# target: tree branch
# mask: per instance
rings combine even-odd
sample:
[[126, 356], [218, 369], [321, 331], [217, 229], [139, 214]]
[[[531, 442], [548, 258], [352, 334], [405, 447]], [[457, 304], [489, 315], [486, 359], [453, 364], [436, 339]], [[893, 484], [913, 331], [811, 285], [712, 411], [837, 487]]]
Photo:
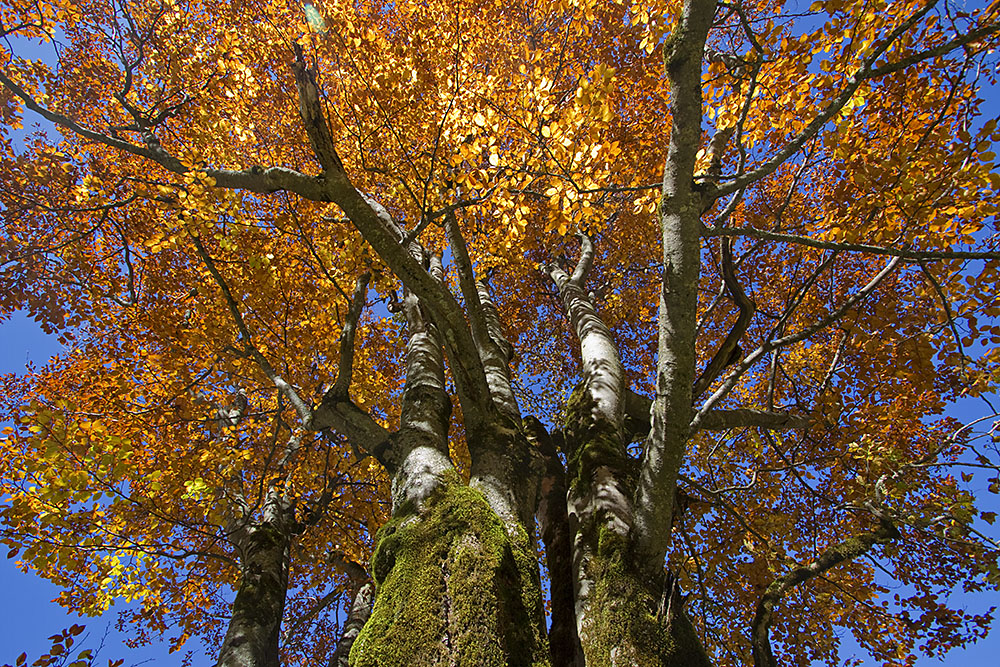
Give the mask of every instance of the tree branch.
[[355, 596], [346, 621], [342, 629], [341, 636], [330, 662], [329, 667], [347, 667], [350, 650], [355, 640], [370, 617], [375, 597], [375, 586], [371, 583], [366, 583], [359, 588]]
[[586, 278], [592, 266], [594, 257], [594, 249], [590, 237], [583, 233], [578, 233], [577, 236], [580, 241], [580, 256], [577, 263], [570, 280], [576, 286], [582, 288], [585, 283]]
[[769, 639], [769, 631], [774, 607], [790, 589], [815, 577], [845, 562], [849, 562], [866, 553], [877, 544], [884, 545], [900, 537], [900, 533], [889, 520], [883, 519], [879, 527], [861, 535], [849, 538], [828, 548], [818, 557], [807, 565], [797, 567], [787, 574], [777, 579], [770, 584], [758, 604], [751, 628], [752, 636], [752, 649], [755, 667], [777, 667], [777, 663], [773, 655]]
[[313, 413], [312, 428], [319, 431], [333, 429], [347, 438], [351, 445], [358, 447], [371, 455], [390, 471], [391, 469], [385, 455], [391, 444], [391, 433], [372, 418], [368, 412], [362, 409], [349, 399], [335, 396], [328, 392]]
[[786, 430], [807, 428], [811, 419], [806, 415], [798, 415], [780, 412], [756, 410], [745, 409], [718, 409], [709, 411], [702, 420], [700, 426], [702, 430], [717, 431], [749, 427], [757, 427], [772, 430]]
[[1000, 260], [1000, 251], [917, 250], [904, 248], [894, 248], [864, 244], [826, 241], [809, 237], [753, 228], [707, 227], [703, 231], [703, 236], [710, 237], [718, 236], [745, 237], [785, 242], [819, 249], [839, 251], [857, 252], [901, 258], [908, 261], [918, 262], [953, 259], [972, 260]]
[[624, 411], [625, 373], [613, 334], [600, 317], [582, 288], [582, 282], [593, 255], [592, 245], [586, 236], [580, 235], [581, 245], [581, 257], [574, 271], [574, 276], [580, 275], [581, 284], [577, 282], [561, 268], [554, 263], [541, 266], [555, 284], [572, 327], [580, 343], [583, 382], [594, 401], [593, 415], [616, 429], [621, 429]]
[[736, 278], [732, 252], [732, 239], [724, 238], [722, 242], [722, 270], [725, 286], [738, 307], [739, 313], [733, 327], [694, 385], [692, 391], [692, 399], [696, 400], [719, 376], [725, 368], [739, 362], [741, 351], [738, 343], [749, 327], [756, 309], [755, 305], [746, 295]]
[[315, 74], [311, 69], [307, 68], [302, 47], [296, 42], [293, 46], [295, 57], [292, 66], [298, 94], [299, 110], [308, 136], [314, 152], [324, 171], [333, 171], [344, 172], [344, 167], [336, 151], [333, 139], [321, 103]]
[[249, 330], [241, 314], [238, 303], [234, 297], [228, 285], [205, 248], [197, 234], [190, 234], [197, 252], [220, 289], [223, 295], [246, 350], [258, 366], [281, 393], [287, 398], [294, 408], [302, 424], [309, 429], [312, 425], [313, 414], [311, 407], [304, 402], [293, 387], [284, 380], [254, 344]]
[[353, 373], [354, 346], [359, 318], [365, 306], [368, 284], [371, 278], [371, 273], [367, 272], [360, 276], [357, 280], [343, 328], [340, 344], [340, 362], [338, 368], [336, 381], [327, 393], [338, 399], [343, 399], [349, 397], [349, 389]]
[[902, 259], [895, 257], [884, 268], [854, 295], [847, 299], [841, 306], [818, 321], [796, 333], [767, 341], [747, 356], [729, 375], [723, 383], [701, 406], [691, 423], [691, 429], [701, 428], [701, 423], [707, 413], [733, 389], [741, 376], [764, 355], [775, 349], [799, 342], [837, 322], [854, 306], [869, 296], [898, 265]]
[[481, 351], [491, 344], [476, 283], [474, 271], [466, 242], [462, 233], [458, 226], [457, 218], [452, 210], [445, 217], [445, 229], [447, 238], [453, 252], [453, 257], [458, 275], [460, 289], [464, 300], [474, 340]]
[[[773, 430], [785, 430], [807, 428], [810, 422], [810, 416], [779, 412], [742, 408], [740, 409], [718, 409], [709, 411], [702, 420], [699, 427], [703, 430], [717, 431], [750, 427], [757, 427]], [[650, 411], [653, 401], [648, 398], [628, 388], [625, 393], [625, 415], [627, 435], [632, 439], [646, 435], [650, 428]]]
[[862, 66], [848, 78], [846, 87], [795, 137], [787, 143], [775, 156], [752, 171], [741, 175], [712, 191], [712, 197], [718, 198], [739, 190], [773, 173], [783, 163], [802, 148], [812, 137], [816, 136], [824, 125], [835, 117], [850, 100], [862, 83], [899, 71], [923, 61], [947, 54], [954, 50], [1000, 31], [1000, 24], [988, 24], [966, 34], [957, 36], [941, 45], [913, 54], [898, 61], [878, 67], [873, 66], [899, 38], [909, 30], [937, 4], [936, 0], [931, 0], [890, 33], [886, 39], [864, 59]]

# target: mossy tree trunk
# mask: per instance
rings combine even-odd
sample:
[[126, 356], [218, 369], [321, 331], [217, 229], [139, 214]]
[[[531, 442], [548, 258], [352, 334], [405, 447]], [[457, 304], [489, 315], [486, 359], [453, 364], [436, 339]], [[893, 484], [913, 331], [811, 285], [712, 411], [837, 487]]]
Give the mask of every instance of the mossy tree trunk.
[[452, 472], [419, 507], [398, 514], [379, 531], [372, 566], [378, 592], [372, 615], [351, 650], [351, 664], [355, 667], [406, 665], [530, 666], [549, 663], [535, 550], [524, 530], [510, 532], [480, 491], [466, 485]]
[[[453, 467], [447, 450], [451, 403], [445, 387], [442, 335], [426, 318], [417, 298], [408, 292], [401, 303], [409, 329], [401, 425], [382, 458], [393, 479], [393, 518], [377, 534], [372, 569], [377, 591], [372, 614], [351, 648], [350, 664], [356, 667], [400, 665], [538, 665], [548, 663], [541, 585], [532, 539], [533, 525], [525, 525], [522, 518], [532, 516], [534, 506], [524, 509], [532, 481], [525, 481], [522, 466], [533, 467], [528, 442], [513, 424], [512, 399], [505, 359], [492, 357], [489, 386], [508, 408], [493, 415], [493, 428], [480, 427], [475, 435], [482, 446], [474, 458], [471, 485], [465, 483]], [[433, 275], [440, 276], [440, 259], [423, 256], [419, 248], [411, 249]], [[489, 311], [488, 295], [482, 294], [483, 310]], [[484, 321], [491, 329], [499, 326], [494, 318]]]
[[[690, 433], [697, 283], [701, 192], [695, 185], [694, 156], [700, 145], [700, 95], [701, 57], [716, 3], [711, 0], [689, 0], [666, 48], [675, 116], [665, 171], [662, 216], [665, 262], [658, 383], [671, 385], [658, 388], [651, 433], [642, 462], [629, 458], [624, 414], [629, 391], [615, 340], [583, 289], [594, 255], [589, 239], [583, 236], [580, 260], [571, 275], [554, 265], [545, 269], [557, 286], [580, 349], [582, 380], [567, 406], [566, 421], [550, 436], [538, 420], [524, 419], [509, 375], [512, 352], [486, 285], [478, 281], [455, 212], [442, 216], [462, 302], [448, 288], [440, 258], [426, 254], [415, 234], [405, 232], [384, 207], [353, 187], [337, 160], [321, 160], [329, 199], [337, 203], [403, 284], [403, 299], [396, 304], [408, 322], [406, 377], [399, 430], [390, 434], [360, 415], [345, 391], [322, 405], [318, 414], [383, 463], [393, 484], [392, 518], [376, 535], [372, 571], [377, 589], [371, 615], [349, 651], [354, 667], [409, 665], [708, 665], [701, 643], [681, 607], [676, 581], [664, 567], [679, 464]], [[448, 445], [451, 401], [445, 387], [445, 357], [459, 404], [471, 461], [471, 478], [465, 483], [453, 466]], [[553, 642], [547, 641], [534, 537], [537, 514], [551, 567]], [[321, 108], [303, 115], [313, 145], [328, 145]], [[309, 87], [300, 86], [300, 98], [310, 104]], [[565, 445], [561, 454], [551, 444], [561, 438]]]
[[567, 465], [567, 503], [569, 528], [573, 538], [573, 568], [577, 635], [583, 656], [576, 664], [700, 667], [709, 663], [698, 637], [681, 608], [672, 577], [664, 569], [662, 556], [653, 564], [639, 556], [635, 518], [638, 466], [626, 451], [625, 407], [626, 397], [625, 372], [611, 331], [606, 327], [583, 288], [593, 252], [589, 238], [581, 237], [581, 258], [572, 276], [553, 264], [546, 268], [555, 283], [581, 346], [582, 379], [567, 404], [563, 436]]
[[[655, 566], [638, 557], [634, 505], [637, 492], [637, 464], [626, 452], [625, 406], [628, 389], [615, 341], [583, 289], [593, 256], [591, 241], [582, 235], [581, 258], [571, 276], [556, 265], [545, 268], [559, 290], [567, 314], [580, 343], [583, 380], [570, 399], [563, 428], [565, 464], [539, 420], [521, 418], [510, 385], [507, 348], [486, 289], [462, 286], [469, 307], [481, 313], [478, 327], [470, 315], [495, 410], [466, 428], [472, 460], [472, 478], [467, 485], [452, 466], [448, 451], [449, 401], [445, 388], [444, 353], [448, 343], [413, 293], [406, 293], [400, 306], [408, 322], [407, 370], [400, 427], [379, 456], [393, 479], [393, 518], [377, 533], [372, 568], [377, 593], [371, 615], [350, 650], [352, 667], [411, 665], [708, 665], [708, 661], [692, 625], [685, 617], [661, 554]], [[537, 511], [551, 566], [553, 643], [548, 641], [533, 537]], [[413, 250], [431, 274], [440, 276], [439, 260]]]

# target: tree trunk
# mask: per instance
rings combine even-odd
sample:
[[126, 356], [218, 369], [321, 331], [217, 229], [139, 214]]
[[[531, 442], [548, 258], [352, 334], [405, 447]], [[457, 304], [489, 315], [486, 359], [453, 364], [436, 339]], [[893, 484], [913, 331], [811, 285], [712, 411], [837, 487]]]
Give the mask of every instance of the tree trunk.
[[378, 589], [372, 615], [351, 649], [351, 667], [389, 667], [399, 665], [453, 665], [475, 667], [548, 665], [548, 652], [537, 563], [534, 547], [523, 529], [511, 534], [480, 491], [467, 486], [452, 472], [421, 504], [396, 514], [378, 533], [371, 569]]
[[[395, 435], [386, 456], [393, 479], [393, 517], [376, 535], [371, 571], [377, 587], [372, 614], [351, 647], [350, 664], [354, 667], [386, 667], [410, 665], [525, 666], [549, 664], [542, 598], [535, 548], [519, 515], [519, 493], [512, 487], [511, 454], [517, 447], [474, 461], [473, 488], [462, 481], [447, 456], [451, 402], [445, 390], [442, 339], [434, 325], [427, 322], [415, 296], [406, 294], [403, 305], [410, 332], [400, 429]], [[479, 442], [525, 444], [526, 440], [498, 419], [495, 431], [481, 433]], [[430, 258], [431, 272], [440, 276], [440, 262]]]
[[596, 411], [589, 392], [582, 385], [574, 393], [567, 407], [566, 442], [570, 481], [568, 494], [569, 520], [574, 535], [573, 554], [576, 590], [577, 629], [587, 665], [606, 667], [707, 667], [711, 664], [691, 623], [680, 607], [680, 600], [670, 594], [676, 589], [661, 577], [649, 578], [651, 567], [637, 553], [634, 531], [634, 516], [630, 499], [634, 493], [637, 477], [635, 462], [626, 456], [620, 434], [607, 423], [593, 417]]
[[374, 593], [374, 586], [369, 582], [362, 585], [353, 597], [352, 605], [346, 621], [342, 629], [341, 637], [333, 656], [330, 661], [329, 667], [349, 667], [349, 659], [350, 651], [358, 635], [370, 616], [372, 608]]
[[234, 602], [231, 620], [221, 649], [217, 667], [279, 667], [279, 633], [287, 589], [291, 539], [288, 533], [270, 522], [250, 528], [242, 544], [242, 580]]

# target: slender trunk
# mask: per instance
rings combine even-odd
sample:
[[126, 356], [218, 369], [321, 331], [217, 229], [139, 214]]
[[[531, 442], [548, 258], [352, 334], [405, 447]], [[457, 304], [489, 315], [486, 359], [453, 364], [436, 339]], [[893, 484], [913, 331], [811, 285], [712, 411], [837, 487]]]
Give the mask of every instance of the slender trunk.
[[216, 667], [279, 667], [279, 635], [287, 589], [291, 539], [290, 533], [274, 523], [269, 522], [249, 528], [242, 542], [242, 580], [233, 605], [233, 612]]
[[525, 421], [531, 439], [535, 443], [545, 462], [545, 471], [542, 479], [538, 512], [539, 533], [545, 546], [546, 562], [550, 584], [550, 618], [549, 641], [553, 667], [580, 667], [584, 665], [583, 653], [577, 632], [575, 613], [574, 572], [572, 554], [572, 538], [567, 511], [567, 486], [565, 469], [552, 440], [540, 422], [530, 416]]
[[698, 285], [700, 270], [700, 219], [704, 201], [694, 186], [694, 170], [701, 139], [702, 99], [702, 63], [705, 41], [713, 19], [716, 5], [715, 0], [686, 0], [679, 23], [664, 45], [665, 64], [671, 91], [670, 109], [672, 121], [668, 153], [664, 169], [660, 215], [663, 250], [663, 269], [660, 299], [657, 374], [651, 433], [646, 448], [636, 500], [636, 525], [639, 548], [650, 572], [659, 571], [669, 544], [676, 484], [690, 434], [690, 423], [693, 416], [692, 395], [696, 364], [695, 344]]
[[348, 667], [351, 648], [371, 614], [374, 597], [374, 587], [370, 582], [362, 585], [354, 596], [348, 617], [342, 629], [341, 637], [328, 667]]

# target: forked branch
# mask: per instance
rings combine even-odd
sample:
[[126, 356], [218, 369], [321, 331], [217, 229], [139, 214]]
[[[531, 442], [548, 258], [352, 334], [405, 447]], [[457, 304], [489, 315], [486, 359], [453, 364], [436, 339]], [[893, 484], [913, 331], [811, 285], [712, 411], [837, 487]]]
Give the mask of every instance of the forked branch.
[[197, 234], [192, 234], [191, 237], [197, 252], [222, 293], [241, 338], [244, 349], [279, 391], [293, 406], [302, 424], [307, 428], [311, 427], [312, 419], [312, 410], [298, 394], [296, 390], [280, 376], [268, 360], [253, 343], [251, 334], [244, 320], [237, 301], [234, 297], [226, 281], [219, 271], [214, 261], [205, 248]]

